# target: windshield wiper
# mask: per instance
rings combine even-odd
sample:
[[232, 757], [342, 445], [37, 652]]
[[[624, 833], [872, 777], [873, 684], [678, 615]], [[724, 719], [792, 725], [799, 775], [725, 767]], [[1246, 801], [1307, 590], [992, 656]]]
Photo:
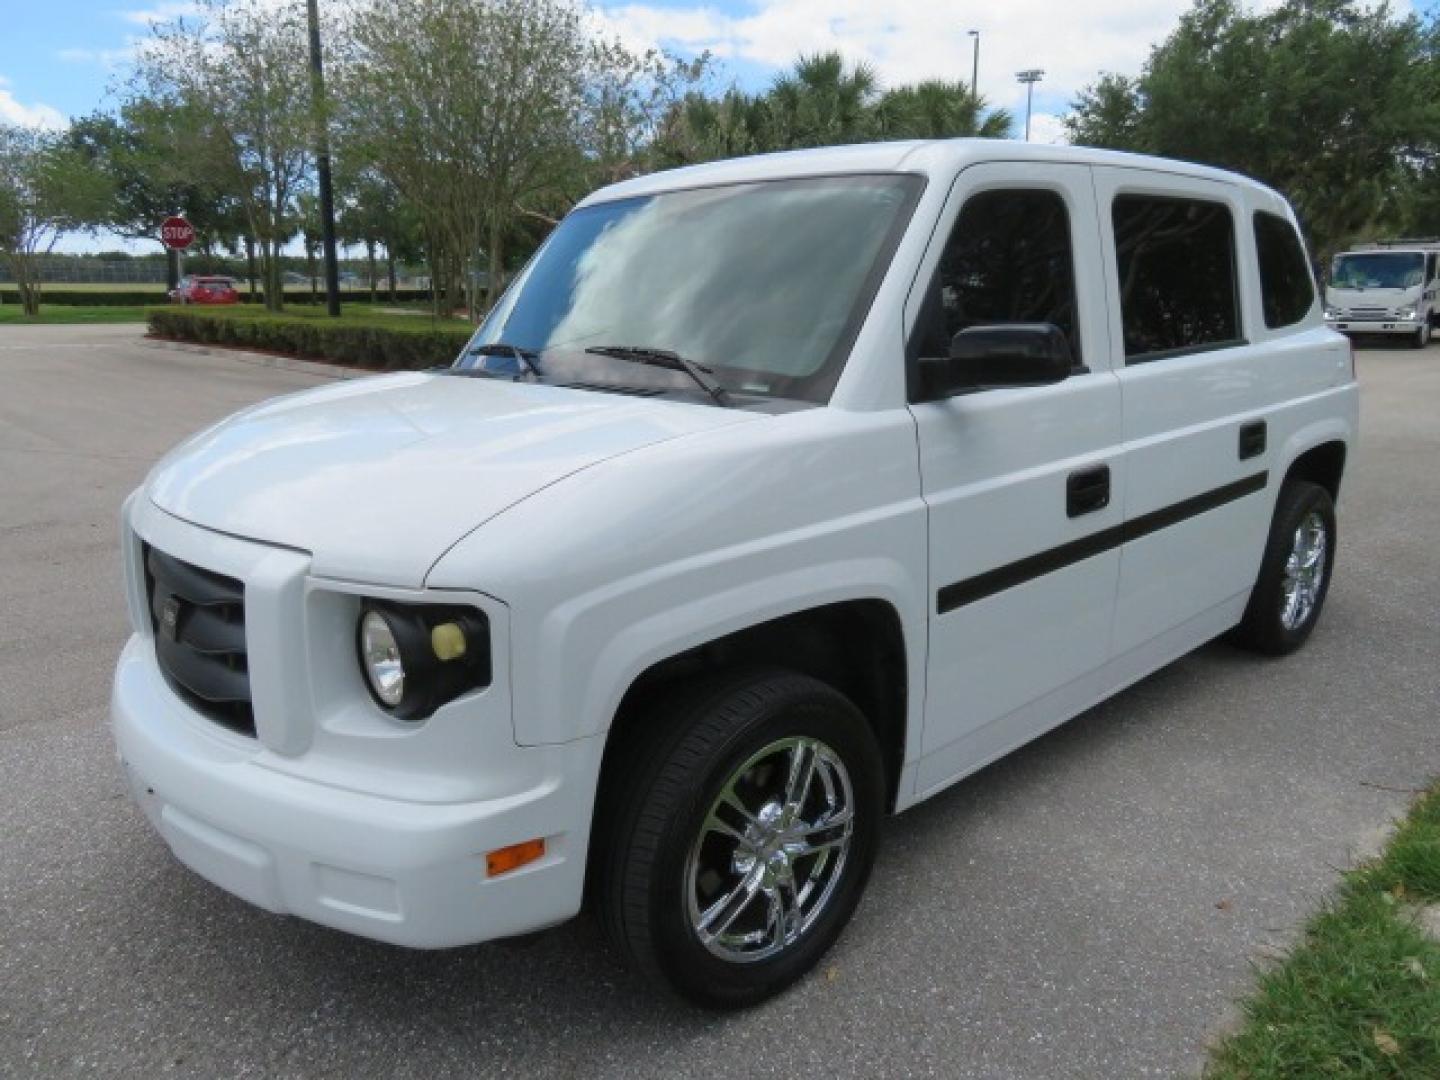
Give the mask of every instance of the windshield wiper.
[[727, 407], [734, 407], [730, 396], [713, 376], [711, 368], [686, 358], [675, 352], [659, 348], [625, 345], [598, 345], [585, 348], [586, 353], [606, 356], [635, 363], [683, 372], [701, 387], [717, 404]]
[[[467, 349], [467, 356], [486, 356], [511, 357], [537, 379], [543, 375], [537, 362], [540, 355], [538, 351], [521, 347], [513, 344], [496, 342], [476, 345]], [[452, 369], [458, 372], [466, 372], [477, 369]], [[494, 375], [493, 371], [484, 373]]]

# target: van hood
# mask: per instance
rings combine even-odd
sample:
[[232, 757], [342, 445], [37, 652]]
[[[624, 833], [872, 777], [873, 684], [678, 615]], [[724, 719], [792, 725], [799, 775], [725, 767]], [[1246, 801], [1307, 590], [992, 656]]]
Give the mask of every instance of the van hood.
[[594, 464], [646, 446], [721, 427], [761, 419], [759, 413], [537, 384], [417, 373], [355, 380], [267, 402], [238, 414], [180, 444], [154, 468], [147, 483], [149, 498], [165, 512], [211, 530], [310, 552], [316, 575], [400, 587], [420, 587], [433, 563], [462, 536], [538, 490]]

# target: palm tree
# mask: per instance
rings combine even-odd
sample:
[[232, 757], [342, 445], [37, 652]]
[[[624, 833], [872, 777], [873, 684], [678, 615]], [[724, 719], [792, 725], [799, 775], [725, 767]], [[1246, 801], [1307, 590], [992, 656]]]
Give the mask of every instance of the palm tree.
[[849, 68], [839, 51], [800, 56], [791, 73], [777, 77], [765, 99], [771, 119], [771, 141], [775, 149], [785, 149], [859, 142], [872, 137], [871, 109], [878, 90], [878, 80], [873, 68], [862, 62]]
[[692, 92], [674, 106], [663, 124], [651, 151], [657, 167], [669, 167], [758, 153], [774, 148], [767, 141], [768, 113], [761, 100], [732, 87], [719, 99]]
[[881, 93], [874, 68], [862, 63], [850, 67], [838, 51], [799, 57], [790, 71], [776, 78], [767, 92], [754, 96], [732, 88], [718, 99], [691, 92], [672, 109], [651, 151], [654, 166], [665, 167], [771, 151], [900, 138], [1006, 137], [1014, 121], [1003, 109], [989, 110], [984, 98], [972, 95], [965, 83], [931, 80]]
[[875, 106], [875, 123], [881, 138], [946, 138], [971, 136], [1002, 138], [1007, 136], [1013, 123], [1011, 115], [1004, 109], [987, 110], [983, 96], [974, 95], [965, 83], [940, 80], [926, 80], [911, 86], [900, 87], [886, 92]]

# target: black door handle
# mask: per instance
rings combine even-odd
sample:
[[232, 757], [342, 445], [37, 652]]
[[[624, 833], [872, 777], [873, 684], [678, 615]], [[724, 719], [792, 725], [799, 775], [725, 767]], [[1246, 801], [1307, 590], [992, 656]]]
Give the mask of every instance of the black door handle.
[[1110, 470], [1108, 465], [1100, 465], [1075, 471], [1068, 475], [1066, 485], [1067, 515], [1072, 518], [1104, 509], [1110, 503]]
[[1267, 443], [1267, 423], [1263, 420], [1242, 424], [1239, 430], [1238, 449], [1239, 458], [1243, 460], [1255, 457], [1264, 453]]

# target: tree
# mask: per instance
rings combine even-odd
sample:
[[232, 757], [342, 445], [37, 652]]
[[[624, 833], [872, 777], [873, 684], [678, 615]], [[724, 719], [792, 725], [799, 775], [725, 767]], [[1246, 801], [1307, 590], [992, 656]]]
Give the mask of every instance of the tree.
[[196, 0], [199, 14], [154, 26], [150, 42], [138, 52], [130, 99], [157, 108], [179, 109], [196, 121], [175, 150], [191, 176], [201, 177], [237, 198], [246, 223], [245, 235], [259, 245], [266, 307], [277, 311], [284, 305], [279, 252], [295, 231], [296, 198], [309, 184], [313, 114], [305, 106], [310, 94], [306, 28], [302, 10], [294, 3], [278, 4], [265, 0]]
[[106, 178], [87, 166], [85, 159], [57, 135], [32, 128], [0, 124], [0, 257], [6, 258], [16, 281], [24, 313], [32, 317], [39, 314], [41, 284], [35, 263], [38, 257], [50, 253], [59, 237], [67, 231], [90, 228], [102, 221], [111, 192]]
[[[547, 229], [576, 199], [595, 186], [648, 168], [646, 153], [674, 103], [702, 78], [710, 60], [681, 62], [654, 51], [639, 53], [593, 34], [582, 10], [567, 0], [374, 0], [354, 13], [336, 70], [340, 157], [362, 162], [394, 189], [420, 220], [434, 284], [453, 302], [481, 253], [488, 264], [488, 301], [493, 303], [503, 283], [511, 244], [529, 243], [537, 222]], [[482, 308], [472, 301], [470, 314], [478, 319]]]
[[577, 10], [556, 0], [378, 0], [356, 13], [337, 74], [341, 151], [369, 163], [413, 207], [421, 223], [434, 285], [454, 305], [471, 262], [483, 248], [488, 256], [492, 283], [503, 277], [505, 232], [526, 200], [556, 184], [565, 167], [574, 165], [586, 62], [586, 40]]
[[[65, 138], [92, 166], [107, 177], [114, 191], [102, 222], [108, 230], [130, 239], [159, 242], [159, 224], [172, 213], [184, 215], [195, 227], [201, 248], [211, 254], [216, 243], [231, 239], [243, 229], [237, 227], [238, 201], [215, 187], [204, 175], [186, 167], [186, 159], [175, 151], [194, 138], [199, 121], [192, 110], [140, 98], [127, 101], [115, 115], [98, 112], [73, 122]], [[170, 284], [173, 288], [179, 271], [176, 253], [167, 249]]]
[[788, 149], [862, 142], [874, 136], [872, 105], [878, 95], [878, 79], [872, 67], [863, 63], [847, 66], [842, 55], [834, 51], [799, 57], [791, 72], [775, 78], [767, 95], [773, 142], [776, 148]]
[[708, 101], [699, 91], [713, 68], [713, 58], [706, 52], [691, 60], [678, 59], [657, 50], [635, 53], [618, 40], [594, 39], [590, 46], [590, 69], [585, 80], [586, 106], [581, 127], [583, 139], [575, 176], [579, 189], [566, 193], [570, 202], [602, 183], [612, 183], [656, 168], [653, 150], [661, 140], [675, 110], [691, 95]]
[[1199, 0], [1165, 41], [1155, 48], [1138, 79], [1107, 76], [1076, 99], [1067, 122], [1073, 141], [1161, 154], [1217, 165], [1254, 176], [1288, 194], [1318, 251], [1325, 254], [1363, 234], [1393, 227], [1405, 217], [1404, 197], [1440, 148], [1440, 111], [1434, 106], [1437, 74], [1432, 40], [1415, 17], [1397, 17], [1389, 7], [1356, 0], [1288, 0], [1266, 13], [1253, 13], [1233, 0]]
[[995, 138], [1006, 138], [1013, 124], [1013, 117], [1004, 109], [986, 111], [987, 106], [984, 97], [972, 94], [967, 83], [927, 80], [911, 86], [905, 86], [886, 91], [874, 106], [876, 131], [885, 138], [908, 139], [935, 139], [973, 136]]
[[1145, 144], [1139, 129], [1144, 105], [1138, 80], [1120, 74], [1103, 73], [1097, 82], [1081, 91], [1063, 120], [1071, 143], [1077, 145], [1141, 151]]
[[840, 53], [832, 52], [799, 57], [792, 70], [778, 77], [764, 94], [752, 96], [732, 87], [717, 99], [695, 92], [688, 93], [671, 110], [656, 139], [651, 159], [662, 167], [763, 152], [884, 139], [975, 136], [1005, 137], [1014, 122], [1006, 110], [989, 110], [984, 98], [973, 96], [966, 84], [932, 80], [882, 91], [873, 70], [863, 64], [848, 66]]
[[762, 152], [769, 149], [769, 112], [763, 97], [752, 96], [732, 87], [717, 99], [698, 92], [691, 92], [672, 107], [650, 148], [651, 163], [659, 169]]

